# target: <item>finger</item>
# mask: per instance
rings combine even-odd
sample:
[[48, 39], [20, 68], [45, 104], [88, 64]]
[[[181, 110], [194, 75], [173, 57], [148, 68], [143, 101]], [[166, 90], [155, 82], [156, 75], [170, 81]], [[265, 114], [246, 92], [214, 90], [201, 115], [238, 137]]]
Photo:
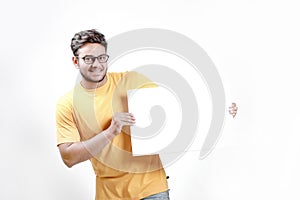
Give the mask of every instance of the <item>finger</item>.
[[126, 116], [126, 118], [131, 120], [135, 120], [135, 118], [133, 114], [129, 113], [127, 113]]
[[237, 112], [232, 110], [229, 110], [229, 114], [234, 115], [236, 115]]
[[128, 116], [123, 118], [122, 117], [121, 122], [128, 125], [129, 124], [134, 124], [135, 123], [135, 119], [130, 116]]
[[238, 110], [238, 107], [233, 107], [235, 108], [231, 108], [231, 110], [236, 111]]
[[118, 113], [118, 116], [123, 117], [130, 117], [134, 118], [134, 115], [131, 113], [124, 112], [122, 113]]
[[129, 113], [129, 116], [132, 118], [130, 119], [135, 119], [134, 115], [131, 113]]
[[123, 122], [124, 126], [131, 126], [135, 125], [135, 122], [133, 120], [132, 122], [126, 121], [128, 122]]
[[126, 119], [127, 122], [134, 123], [135, 121], [135, 119], [130, 117]]
[[228, 110], [229, 113], [237, 113], [237, 110]]
[[127, 120], [134, 121], [135, 121], [135, 118], [133, 114], [131, 113], [126, 113], [126, 115], [125, 115]]
[[236, 106], [229, 106], [231, 107], [227, 107], [230, 108], [239, 108]]
[[132, 115], [128, 113], [119, 113], [115, 115], [116, 118], [120, 120], [125, 120], [131, 118], [129, 119], [133, 119], [133, 115]]
[[133, 117], [134, 117], [134, 114], [132, 113], [126, 113], [129, 115]]

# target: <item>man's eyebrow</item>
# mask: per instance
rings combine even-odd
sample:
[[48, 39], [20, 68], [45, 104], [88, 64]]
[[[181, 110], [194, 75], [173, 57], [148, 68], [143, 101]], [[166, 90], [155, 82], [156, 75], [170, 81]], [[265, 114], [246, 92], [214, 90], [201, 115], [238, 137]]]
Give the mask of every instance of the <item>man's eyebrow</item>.
[[92, 55], [88, 54], [83, 56], [84, 57], [98, 57], [102, 55], [106, 55], [105, 54], [101, 54], [97, 56]]
[[88, 55], [84, 55], [83, 57], [87, 57], [87, 56], [91, 57], [95, 57], [92, 55], [86, 54]]

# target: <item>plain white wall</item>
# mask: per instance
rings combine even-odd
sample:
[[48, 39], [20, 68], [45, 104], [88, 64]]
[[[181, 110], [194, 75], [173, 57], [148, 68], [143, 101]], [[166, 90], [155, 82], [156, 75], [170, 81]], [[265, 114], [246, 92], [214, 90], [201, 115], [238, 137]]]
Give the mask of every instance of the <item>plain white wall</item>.
[[[94, 199], [94, 176], [90, 163], [86, 162], [69, 169], [63, 165], [56, 147], [55, 124], [55, 104], [59, 96], [66, 92], [74, 85], [77, 75], [71, 62], [70, 40], [74, 33], [85, 29], [96, 28], [110, 38], [123, 32], [140, 28], [158, 28], [169, 29], [185, 35], [199, 44], [209, 55], [218, 69], [224, 84], [228, 105], [234, 100], [240, 108], [237, 117], [233, 119], [227, 116], [221, 138], [212, 154], [204, 160], [198, 160], [199, 151], [191, 151], [173, 165], [167, 168], [172, 199], [236, 200], [241, 199], [300, 199], [297, 189], [300, 182], [299, 116], [298, 73], [300, 47], [299, 6], [297, 1], [246, 0], [210, 1], [198, 0], [134, 1], [100, 1], [56, 0], [44, 2], [35, 0], [28, 1], [7, 1], [0, 6], [1, 38], [1, 71], [0, 75], [1, 91], [0, 117], [1, 123], [1, 132], [0, 149], [2, 159], [0, 167], [0, 199], [39, 199], [50, 200], [71, 199], [75, 200]], [[201, 136], [194, 149], [201, 148]]]

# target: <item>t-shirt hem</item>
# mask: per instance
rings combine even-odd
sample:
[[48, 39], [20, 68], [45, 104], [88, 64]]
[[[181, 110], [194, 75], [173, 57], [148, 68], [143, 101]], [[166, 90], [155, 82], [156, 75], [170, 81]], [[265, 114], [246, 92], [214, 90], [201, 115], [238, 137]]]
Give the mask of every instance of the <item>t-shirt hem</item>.
[[140, 194], [138, 196], [134, 197], [130, 197], [120, 198], [116, 197], [110, 198], [101, 198], [98, 200], [139, 200], [150, 196], [153, 195], [164, 192], [169, 190], [169, 188], [165, 188], [167, 189], [163, 189], [156, 191], [149, 192]]

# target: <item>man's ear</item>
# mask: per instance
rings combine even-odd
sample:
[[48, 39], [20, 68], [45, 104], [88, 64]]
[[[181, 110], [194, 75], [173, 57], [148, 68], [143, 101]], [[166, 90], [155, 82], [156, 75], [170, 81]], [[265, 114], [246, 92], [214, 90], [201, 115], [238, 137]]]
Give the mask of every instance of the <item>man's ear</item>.
[[78, 62], [79, 62], [77, 58], [78, 57], [73, 56], [72, 59], [72, 61], [74, 65], [78, 70], [79, 68]]

